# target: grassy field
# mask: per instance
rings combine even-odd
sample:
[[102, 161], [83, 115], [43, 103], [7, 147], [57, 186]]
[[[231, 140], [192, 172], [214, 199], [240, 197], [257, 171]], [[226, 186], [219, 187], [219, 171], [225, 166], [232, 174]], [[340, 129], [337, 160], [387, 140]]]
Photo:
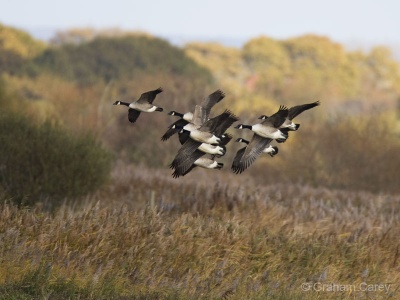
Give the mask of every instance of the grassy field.
[[400, 220], [399, 216], [400, 196], [359, 192], [350, 192], [294, 185], [257, 186], [247, 175], [238, 176], [222, 171], [195, 170], [189, 175], [179, 180], [172, 179], [168, 170], [154, 170], [120, 165], [115, 168], [111, 182], [107, 187], [77, 204], [66, 204], [50, 212], [39, 205], [34, 208], [19, 208], [7, 202], [0, 207], [0, 299], [400, 299]]

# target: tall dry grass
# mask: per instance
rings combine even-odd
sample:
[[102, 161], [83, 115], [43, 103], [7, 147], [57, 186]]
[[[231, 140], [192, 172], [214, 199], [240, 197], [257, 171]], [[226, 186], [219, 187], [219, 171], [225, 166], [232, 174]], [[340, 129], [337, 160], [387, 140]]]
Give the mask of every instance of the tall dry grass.
[[[120, 164], [113, 172], [113, 184], [75, 206], [65, 205], [52, 215], [38, 207], [31, 209], [20, 209], [10, 204], [2, 204], [0, 212], [1, 261], [0, 269], [0, 299], [90, 299], [396, 299], [399, 295], [400, 224], [397, 209], [400, 203], [400, 196], [380, 195], [363, 192], [349, 192], [296, 185], [258, 185], [252, 182], [250, 176], [237, 177], [227, 173], [219, 174], [196, 169], [192, 175], [177, 181], [169, 177], [169, 172], [136, 166], [127, 167]], [[391, 283], [389, 292], [358, 291], [336, 292], [301, 291], [302, 282], [314, 282], [358, 285], [362, 282], [372, 284]]]

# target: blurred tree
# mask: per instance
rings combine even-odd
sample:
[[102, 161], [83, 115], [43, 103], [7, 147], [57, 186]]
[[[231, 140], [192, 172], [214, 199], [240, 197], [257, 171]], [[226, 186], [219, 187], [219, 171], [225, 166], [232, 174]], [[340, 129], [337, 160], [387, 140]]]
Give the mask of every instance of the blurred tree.
[[201, 77], [206, 82], [211, 80], [211, 74], [205, 69], [200, 67], [184, 54], [182, 50], [172, 46], [167, 42], [161, 39], [144, 37], [103, 38], [98, 38], [90, 42], [79, 45], [73, 45], [69, 44], [58, 48], [52, 48], [47, 50], [41, 55], [35, 59], [36, 65], [43, 69], [59, 75], [67, 79], [82, 84], [89, 84], [101, 80], [107, 82], [113, 79], [129, 78], [132, 79], [144, 73], [148, 73], [155, 74], [161, 72], [165, 72], [171, 75], [183, 75], [189, 78], [194, 77]]
[[107, 38], [117, 38], [130, 36], [137, 37], [139, 36], [152, 37], [149, 33], [138, 31], [128, 31], [117, 28], [111, 28], [98, 30], [93, 28], [87, 27], [89, 28], [75, 28], [69, 29], [65, 31], [60, 31], [49, 41], [53, 45], [60, 46], [66, 44], [72, 44], [77, 45], [91, 41], [96, 38], [100, 37]]
[[11, 27], [0, 24], [0, 49], [3, 48], [3, 52], [4, 50], [10, 51], [23, 58], [31, 58], [37, 55], [41, 52], [46, 48], [46, 44], [44, 42], [38, 41], [33, 38], [27, 33], [21, 30], [16, 29]]
[[400, 91], [400, 71], [399, 64], [393, 59], [391, 51], [387, 48], [382, 46], [373, 48], [370, 53], [366, 58], [366, 63], [373, 73], [375, 78], [374, 78], [377, 88], [385, 90], [392, 90], [399, 93]]
[[5, 73], [13, 75], [20, 74], [21, 69], [22, 69], [25, 62], [25, 59], [13, 51], [5, 49], [2, 45], [0, 40], [0, 75]]
[[290, 57], [293, 72], [290, 80], [284, 92], [284, 99], [291, 100], [297, 102], [324, 97], [325, 100], [334, 101], [339, 101], [344, 98], [353, 97], [356, 95], [358, 78], [357, 73], [353, 71], [354, 66], [350, 64], [348, 57], [342, 46], [329, 40], [328, 38], [314, 35], [307, 35], [285, 41], [283, 43]]
[[223, 46], [217, 43], [201, 43], [198, 42], [194, 43], [190, 43], [185, 46], [185, 53], [200, 65], [206, 67], [211, 72], [222, 88], [229, 90], [231, 94], [236, 95], [240, 94], [242, 86], [245, 84], [250, 74], [248, 68], [241, 58], [241, 52], [239, 49]]
[[244, 45], [242, 52], [243, 57], [245, 62], [249, 67], [252, 73], [255, 77], [257, 87], [256, 91], [261, 91], [273, 97], [279, 97], [291, 70], [290, 58], [281, 43], [273, 39], [266, 37], [258, 37], [260, 38], [253, 39]]

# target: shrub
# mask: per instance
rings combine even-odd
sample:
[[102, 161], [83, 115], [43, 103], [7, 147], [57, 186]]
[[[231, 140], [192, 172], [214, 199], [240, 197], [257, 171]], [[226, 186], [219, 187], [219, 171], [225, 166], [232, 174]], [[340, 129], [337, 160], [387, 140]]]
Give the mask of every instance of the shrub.
[[47, 122], [39, 125], [33, 124], [22, 116], [11, 114], [0, 114], [0, 126], [2, 130], [0, 136], [0, 186], [7, 196], [13, 198], [17, 203], [32, 204], [36, 201], [48, 198], [55, 204], [63, 198], [81, 196], [93, 191], [106, 181], [111, 167], [110, 155], [96, 140], [93, 136], [86, 134], [75, 136], [58, 125]]

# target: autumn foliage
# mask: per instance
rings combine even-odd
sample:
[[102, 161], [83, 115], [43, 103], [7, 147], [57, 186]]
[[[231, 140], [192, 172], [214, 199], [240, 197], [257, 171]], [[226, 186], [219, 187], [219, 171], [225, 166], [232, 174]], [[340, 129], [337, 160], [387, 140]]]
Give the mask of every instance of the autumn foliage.
[[[388, 294], [361, 292], [337, 294], [305, 292], [299, 288], [303, 282], [340, 283], [353, 284], [399, 282], [399, 224], [398, 220], [400, 153], [400, 66], [386, 47], [376, 47], [367, 52], [346, 50], [344, 46], [323, 36], [309, 35], [282, 40], [265, 37], [252, 38], [243, 47], [234, 48], [212, 43], [191, 43], [180, 48], [149, 34], [109, 30], [75, 29], [57, 34], [49, 45], [38, 41], [22, 31], [0, 25], [0, 242], [0, 299], [337, 299], [396, 298], [398, 291], [394, 286]], [[261, 114], [271, 115], [281, 104], [288, 106], [319, 101], [321, 105], [298, 116], [295, 121], [302, 125], [297, 132], [290, 132], [287, 142], [278, 145], [280, 153], [274, 157], [262, 156], [241, 175], [232, 174], [230, 167], [236, 151], [243, 146], [231, 141], [224, 157], [218, 159], [225, 164], [222, 170], [195, 170], [179, 180], [173, 179], [168, 167], [180, 146], [176, 138], [162, 143], [161, 136], [175, 119], [165, 113], [143, 114], [135, 125], [128, 122], [126, 107], [111, 106], [115, 100], [137, 100], [141, 93], [161, 86], [164, 90], [155, 101], [165, 111], [193, 112], [195, 104], [218, 88], [227, 95], [212, 111], [213, 116], [228, 108], [240, 117], [242, 123], [256, 123]], [[234, 137], [252, 138], [250, 132], [228, 129]]]

